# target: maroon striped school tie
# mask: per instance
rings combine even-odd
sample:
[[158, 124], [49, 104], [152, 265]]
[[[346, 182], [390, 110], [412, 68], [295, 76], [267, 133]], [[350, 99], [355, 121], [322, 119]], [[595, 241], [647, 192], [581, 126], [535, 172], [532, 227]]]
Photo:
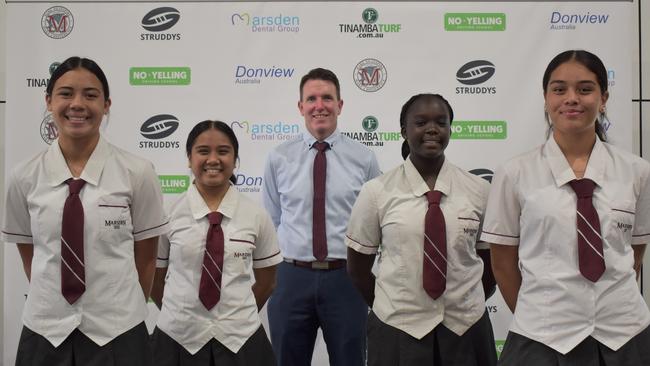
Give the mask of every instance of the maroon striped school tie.
[[578, 248], [579, 268], [583, 276], [593, 282], [596, 282], [601, 277], [605, 270], [605, 263], [604, 258], [600, 224], [598, 214], [593, 205], [592, 200], [595, 183], [588, 179], [581, 179], [568, 182], [577, 195], [577, 222]]
[[84, 210], [80, 199], [79, 194], [86, 182], [80, 178], [76, 180], [71, 178], [65, 182], [69, 187], [69, 195], [65, 202], [62, 217], [61, 246], [61, 283], [62, 293], [64, 297], [70, 304], [74, 304], [85, 291], [84, 241]]
[[313, 188], [314, 192], [313, 199], [313, 255], [319, 261], [324, 261], [327, 257], [328, 253], [326, 232], [325, 207], [325, 193], [326, 189], [325, 184], [326, 180], [327, 162], [325, 152], [329, 147], [328, 142], [317, 142], [312, 145], [318, 150], [314, 160], [313, 173]]
[[423, 272], [423, 286], [428, 295], [434, 299], [440, 297], [445, 290], [446, 286], [447, 259], [447, 250], [445, 220], [440, 205], [442, 194], [440, 191], [428, 191], [426, 195], [429, 205], [425, 218]]
[[224, 251], [224, 235], [221, 226], [223, 215], [218, 212], [212, 212], [207, 215], [210, 226], [207, 233], [206, 244], [199, 290], [199, 300], [203, 303], [207, 310], [211, 310], [220, 300]]

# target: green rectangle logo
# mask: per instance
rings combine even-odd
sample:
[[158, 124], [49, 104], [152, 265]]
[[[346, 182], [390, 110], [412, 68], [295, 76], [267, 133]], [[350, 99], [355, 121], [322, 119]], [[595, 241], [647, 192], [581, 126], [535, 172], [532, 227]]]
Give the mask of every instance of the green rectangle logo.
[[163, 194], [177, 194], [185, 192], [188, 188], [190, 183], [190, 178], [186, 175], [160, 175], [159, 180], [161, 188]]
[[445, 13], [444, 18], [444, 26], [446, 31], [505, 31], [506, 27], [506, 17], [505, 13]]
[[453, 121], [451, 128], [452, 132], [451, 139], [490, 140], [501, 140], [507, 138], [507, 126], [506, 121]]
[[132, 67], [129, 71], [129, 80], [131, 85], [142, 86], [147, 86], [152, 85], [161, 86], [190, 85], [191, 81], [191, 69], [188, 67]]

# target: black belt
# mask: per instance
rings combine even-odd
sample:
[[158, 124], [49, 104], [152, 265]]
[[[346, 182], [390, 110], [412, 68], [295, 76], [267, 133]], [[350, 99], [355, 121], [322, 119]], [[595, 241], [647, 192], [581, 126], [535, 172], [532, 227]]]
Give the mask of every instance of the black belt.
[[299, 267], [308, 268], [318, 270], [330, 270], [339, 269], [345, 267], [347, 261], [343, 259], [339, 259], [330, 261], [314, 261], [310, 262], [294, 260], [290, 259], [285, 259], [285, 262], [292, 264]]

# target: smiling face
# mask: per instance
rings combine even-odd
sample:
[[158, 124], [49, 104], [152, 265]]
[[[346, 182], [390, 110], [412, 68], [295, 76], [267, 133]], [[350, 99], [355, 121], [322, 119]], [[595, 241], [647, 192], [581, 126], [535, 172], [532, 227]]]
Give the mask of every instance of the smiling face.
[[190, 167], [195, 178], [195, 184], [200, 191], [204, 192], [216, 189], [221, 189], [229, 187], [229, 180], [233, 173], [236, 158], [233, 145], [227, 135], [220, 131], [215, 129], [209, 129], [199, 134], [195, 140], [189, 156]]
[[406, 114], [406, 122], [401, 131], [403, 137], [407, 140], [410, 150], [410, 155], [412, 159], [437, 159], [444, 156], [444, 151], [449, 142], [450, 136], [450, 113], [444, 102], [439, 98], [432, 96], [425, 96], [419, 98], [411, 105]]
[[93, 73], [83, 68], [77, 68], [67, 72], [57, 79], [53, 87], [51, 95], [46, 95], [47, 110], [51, 112], [58, 129], [60, 138], [68, 139], [99, 138], [99, 130], [103, 117], [109, 110], [111, 101], [105, 98], [101, 82]]
[[298, 103], [298, 107], [305, 120], [305, 125], [310, 134], [318, 140], [322, 140], [328, 137], [336, 130], [337, 124], [337, 118], [341, 111], [343, 105], [343, 101], [337, 98], [336, 86], [332, 82], [318, 79], [310, 79], [304, 85], [302, 91], [302, 98]]
[[608, 98], [608, 92], [602, 93], [595, 74], [582, 64], [573, 60], [561, 64], [552, 72], [545, 91], [545, 107], [553, 127], [554, 134], [557, 133], [566, 135], [587, 134], [595, 133], [595, 125], [599, 113], [603, 112]]

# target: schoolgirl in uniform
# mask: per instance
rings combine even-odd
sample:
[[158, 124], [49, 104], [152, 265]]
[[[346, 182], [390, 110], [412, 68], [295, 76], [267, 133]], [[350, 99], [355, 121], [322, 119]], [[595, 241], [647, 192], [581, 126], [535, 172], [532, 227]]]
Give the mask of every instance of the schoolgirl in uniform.
[[501, 292], [514, 316], [499, 365], [586, 365], [629, 366], [650, 365], [650, 313], [637, 287], [638, 274], [646, 244], [650, 238], [650, 164], [642, 159], [607, 143], [599, 121], [604, 115], [609, 94], [606, 68], [597, 56], [587, 51], [573, 50], [560, 53], [548, 65], [543, 77], [545, 108], [552, 132], [545, 144], [504, 164], [494, 176], [488, 204], [482, 239], [491, 243], [493, 269]]
[[1, 240], [16, 243], [30, 284], [23, 312], [24, 325], [18, 347], [16, 365], [148, 365], [152, 361], [148, 345], [148, 334], [144, 321], [147, 314], [146, 303], [154, 276], [158, 236], [168, 229], [159, 184], [152, 164], [112, 145], [100, 137], [100, 126], [111, 105], [108, 83], [103, 72], [95, 62], [86, 58], [72, 57], [63, 62], [53, 73], [46, 90], [46, 103], [58, 129], [58, 137], [48, 149], [16, 167], [9, 180]]
[[[428, 365], [487, 366], [496, 364], [496, 354], [491, 324], [485, 308], [485, 298], [482, 280], [484, 265], [477, 252], [477, 241], [489, 187], [485, 180], [461, 170], [445, 158], [444, 151], [449, 142], [453, 112], [448, 102], [441, 95], [422, 94], [413, 96], [403, 107], [400, 117], [401, 132], [405, 140], [403, 152], [405, 163], [364, 184], [353, 209], [346, 236], [348, 251], [348, 272], [372, 309], [368, 322], [368, 366], [411, 366]], [[370, 270], [378, 250], [377, 277]]]
[[258, 314], [270, 295], [275, 285], [275, 266], [282, 261], [272, 221], [266, 211], [242, 194], [233, 186], [235, 179], [233, 175], [239, 147], [235, 134], [226, 123], [208, 120], [198, 123], [189, 134], [185, 148], [194, 178], [194, 184], [170, 207], [170, 232], [161, 240], [154, 292], [154, 298], [161, 310], [153, 337], [155, 365], [160, 366], [212, 365], [219, 366], [271, 366], [276, 364], [274, 355]]

